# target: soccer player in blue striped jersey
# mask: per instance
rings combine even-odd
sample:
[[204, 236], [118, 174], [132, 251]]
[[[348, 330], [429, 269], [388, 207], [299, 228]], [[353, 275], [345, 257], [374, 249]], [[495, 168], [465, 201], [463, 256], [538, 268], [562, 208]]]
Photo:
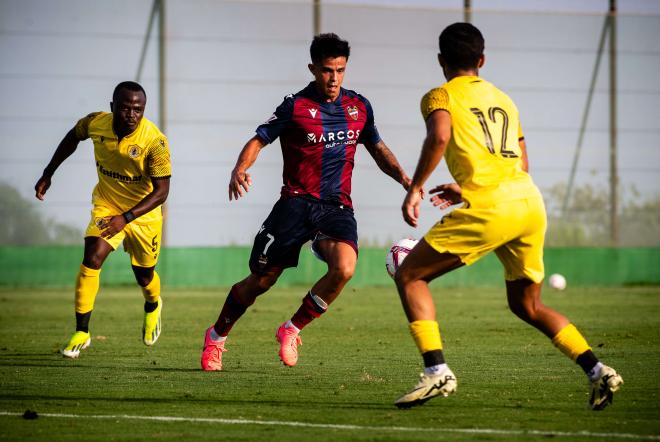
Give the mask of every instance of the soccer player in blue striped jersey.
[[208, 371], [221, 370], [226, 337], [233, 326], [255, 300], [272, 286], [286, 268], [297, 266], [300, 249], [305, 242], [311, 240], [314, 253], [327, 263], [328, 270], [304, 297], [298, 310], [276, 330], [276, 338], [280, 345], [279, 357], [286, 366], [294, 366], [297, 362], [300, 330], [325, 312], [352, 276], [356, 266], [358, 245], [357, 224], [353, 212], [350, 194], [355, 152], [358, 144], [363, 144], [383, 172], [407, 188], [410, 180], [381, 138], [375, 125], [373, 111], [368, 100], [356, 92], [341, 88], [350, 51], [348, 43], [334, 34], [322, 34], [314, 38], [310, 50], [312, 63], [307, 65], [315, 80], [296, 94], [288, 95], [267, 122], [259, 126], [240, 154], [229, 183], [229, 199], [239, 199], [253, 183], [247, 170], [255, 161], [261, 149], [279, 138], [283, 157], [283, 184], [280, 198], [256, 235], [249, 263], [250, 275], [231, 288], [216, 323], [206, 331], [201, 361], [202, 368]]

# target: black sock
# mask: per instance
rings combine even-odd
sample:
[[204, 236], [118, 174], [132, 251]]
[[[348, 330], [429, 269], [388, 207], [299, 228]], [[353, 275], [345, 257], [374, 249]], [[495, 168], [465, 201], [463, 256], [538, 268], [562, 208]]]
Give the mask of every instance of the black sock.
[[588, 350], [578, 356], [576, 362], [583, 370], [587, 374], [591, 373], [590, 372], [599, 361], [595, 354], [590, 350]]
[[150, 313], [154, 311], [155, 311], [158, 306], [158, 301], [154, 303], [147, 301], [145, 301], [144, 308], [145, 313]]
[[234, 291], [236, 287], [232, 287], [227, 297], [219, 315], [213, 327], [216, 333], [220, 336], [226, 336], [235, 324], [249, 308], [249, 305], [243, 305], [237, 299]]
[[434, 350], [423, 353], [422, 355], [424, 362], [425, 367], [431, 367], [437, 365], [444, 364], [445, 362], [444, 356], [442, 350]]
[[80, 313], [76, 312], [76, 331], [89, 332], [89, 322], [91, 317], [92, 311], [91, 311], [84, 313]]

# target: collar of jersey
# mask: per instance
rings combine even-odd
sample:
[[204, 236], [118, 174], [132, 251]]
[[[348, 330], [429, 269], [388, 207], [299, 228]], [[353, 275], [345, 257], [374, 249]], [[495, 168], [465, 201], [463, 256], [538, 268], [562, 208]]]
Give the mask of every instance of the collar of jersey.
[[[139, 130], [140, 130], [144, 123], [145, 118], [143, 116], [138, 125], [133, 132], [130, 133], [123, 137], [122, 140], [130, 139], [137, 134]], [[114, 115], [112, 118], [111, 125], [111, 129], [115, 139], [119, 140], [119, 136], [115, 133], [114, 128], [113, 121], [114, 123]]]
[[483, 80], [481, 77], [472, 75], [461, 75], [463, 76], [459, 76], [452, 78], [453, 79], [449, 81], [449, 83], [453, 82], [470, 81], [474, 81], [475, 79], [479, 80]]

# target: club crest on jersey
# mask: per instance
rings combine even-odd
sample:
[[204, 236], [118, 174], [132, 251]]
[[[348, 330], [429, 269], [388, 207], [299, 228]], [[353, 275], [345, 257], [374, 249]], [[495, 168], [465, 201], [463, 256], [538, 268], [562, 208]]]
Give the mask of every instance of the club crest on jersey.
[[357, 120], [358, 116], [358, 110], [357, 106], [350, 106], [346, 108], [346, 109], [349, 115], [353, 120]]
[[309, 111], [309, 112], [313, 119], [316, 115], [318, 110], [314, 108], [310, 108]]
[[140, 156], [141, 152], [141, 148], [137, 145], [132, 145], [128, 147], [128, 154], [130, 158], [136, 158]]

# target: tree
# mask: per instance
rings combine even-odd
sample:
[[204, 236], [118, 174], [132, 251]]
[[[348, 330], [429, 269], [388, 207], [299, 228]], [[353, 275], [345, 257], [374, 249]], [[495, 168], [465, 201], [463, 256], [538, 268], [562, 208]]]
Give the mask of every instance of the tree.
[[20, 245], [77, 244], [81, 238], [81, 232], [76, 228], [52, 221], [43, 217], [36, 208], [34, 203], [23, 198], [16, 189], [8, 184], [0, 182], [0, 220], [0, 245]]
[[[548, 230], [546, 236], [546, 246], [610, 246], [609, 214], [610, 208], [609, 193], [604, 189], [598, 189], [588, 184], [574, 188], [566, 212], [562, 214], [561, 209], [566, 191], [565, 184], [558, 184], [549, 189], [546, 200], [548, 211]], [[620, 246], [633, 247], [660, 247], [660, 196], [655, 196], [645, 200], [633, 186], [623, 190], [620, 199], [622, 203], [619, 212]]]

